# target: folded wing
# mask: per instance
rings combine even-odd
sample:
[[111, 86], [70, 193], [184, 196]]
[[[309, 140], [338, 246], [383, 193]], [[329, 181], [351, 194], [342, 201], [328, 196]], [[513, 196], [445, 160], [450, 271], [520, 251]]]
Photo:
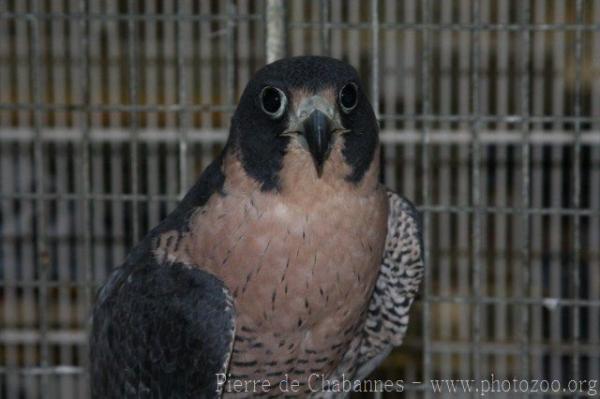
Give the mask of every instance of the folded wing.
[[424, 259], [423, 236], [419, 213], [412, 203], [392, 191], [388, 191], [390, 210], [388, 218], [388, 230], [381, 268], [369, 307], [361, 346], [359, 350], [358, 365], [355, 379], [362, 379], [368, 376], [389, 353], [395, 347], [401, 345], [407, 329], [409, 320], [409, 311], [418, 290], [423, 275], [424, 265]]
[[99, 295], [93, 315], [93, 325], [90, 342], [92, 398], [211, 398], [220, 396], [217, 373], [226, 373], [234, 336], [234, 311], [231, 297], [219, 279], [197, 268], [179, 264], [159, 264], [154, 257], [149, 255], [133, 264], [127, 264], [115, 270]]

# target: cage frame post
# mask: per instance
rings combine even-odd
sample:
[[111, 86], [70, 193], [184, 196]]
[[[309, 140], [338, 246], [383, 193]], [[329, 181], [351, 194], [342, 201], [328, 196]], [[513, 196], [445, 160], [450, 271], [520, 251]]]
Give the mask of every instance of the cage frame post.
[[265, 13], [266, 19], [265, 23], [266, 29], [266, 62], [269, 63], [273, 62], [286, 56], [287, 31], [286, 22], [286, 8], [284, 0], [266, 0], [266, 6]]

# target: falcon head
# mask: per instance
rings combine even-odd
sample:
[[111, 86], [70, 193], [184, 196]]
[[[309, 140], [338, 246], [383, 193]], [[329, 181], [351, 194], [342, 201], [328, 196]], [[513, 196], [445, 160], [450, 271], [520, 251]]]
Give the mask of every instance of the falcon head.
[[355, 69], [342, 61], [327, 57], [313, 56], [303, 56], [279, 60], [264, 67], [256, 73], [245, 89], [232, 119], [231, 132], [227, 148], [238, 158], [246, 173], [258, 182], [263, 191], [279, 190], [284, 186], [294, 186], [300, 177], [310, 180], [316, 184], [327, 184], [343, 182], [350, 185], [359, 183], [372, 165], [378, 146], [378, 125], [372, 108], [368, 100]]

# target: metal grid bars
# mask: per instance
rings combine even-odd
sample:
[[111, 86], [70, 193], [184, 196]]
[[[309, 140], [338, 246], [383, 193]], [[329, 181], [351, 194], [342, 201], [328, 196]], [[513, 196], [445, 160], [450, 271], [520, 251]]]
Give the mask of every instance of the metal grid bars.
[[[427, 274], [405, 345], [385, 362], [372, 378], [408, 381], [404, 398], [449, 397], [432, 391], [431, 379], [501, 379], [598, 380], [600, 371], [600, 0], [180, 0], [176, 1], [0, 0], [0, 398], [87, 398], [86, 333], [93, 292], [137, 240], [163, 218], [224, 143], [232, 110], [247, 80], [266, 60], [284, 55], [327, 54], [355, 65], [368, 89], [381, 126], [383, 176], [386, 184], [414, 201], [423, 212], [426, 231]], [[573, 397], [586, 395], [567, 391], [550, 394], [506, 392], [493, 397]], [[458, 390], [451, 397], [478, 396]]]

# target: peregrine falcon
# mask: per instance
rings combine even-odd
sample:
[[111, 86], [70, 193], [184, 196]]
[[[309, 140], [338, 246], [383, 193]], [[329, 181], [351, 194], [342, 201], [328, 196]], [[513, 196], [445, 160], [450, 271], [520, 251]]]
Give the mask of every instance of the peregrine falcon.
[[232, 118], [229, 137], [221, 154], [204, 172], [171, 214], [137, 244], [120, 267], [116, 268], [98, 294], [94, 309], [90, 342], [92, 398], [181, 398], [305, 396], [328, 397], [324, 381], [365, 379], [395, 346], [400, 345], [407, 328], [409, 310], [423, 274], [423, 244], [418, 212], [410, 202], [380, 184], [378, 122], [354, 67], [329, 57], [305, 56], [279, 60], [260, 69], [246, 87]]

